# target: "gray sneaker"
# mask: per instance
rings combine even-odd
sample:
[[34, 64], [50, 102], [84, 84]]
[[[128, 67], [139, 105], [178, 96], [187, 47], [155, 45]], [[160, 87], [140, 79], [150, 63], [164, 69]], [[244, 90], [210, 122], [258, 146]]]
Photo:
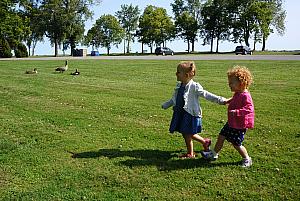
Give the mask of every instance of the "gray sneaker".
[[250, 167], [252, 164], [252, 159], [250, 158], [248, 159], [243, 159], [242, 162], [242, 167]]

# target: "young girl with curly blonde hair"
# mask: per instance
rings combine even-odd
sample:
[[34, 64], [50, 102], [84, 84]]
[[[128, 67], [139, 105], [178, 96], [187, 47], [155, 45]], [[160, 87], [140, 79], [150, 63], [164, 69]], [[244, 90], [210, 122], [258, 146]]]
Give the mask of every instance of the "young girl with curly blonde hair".
[[199, 103], [199, 98], [202, 97], [210, 101], [220, 104], [225, 104], [227, 100], [223, 97], [217, 96], [203, 89], [203, 87], [199, 83], [192, 81], [196, 73], [196, 67], [194, 62], [186, 61], [178, 64], [177, 69], [176, 75], [178, 83], [176, 86], [173, 96], [171, 99], [162, 104], [162, 108], [166, 109], [173, 106], [173, 114], [169, 129], [170, 133], [174, 133], [176, 131], [182, 134], [186, 144], [187, 148], [187, 153], [180, 156], [180, 158], [194, 158], [195, 154], [193, 148], [193, 139], [199, 142], [203, 145], [204, 151], [208, 151], [211, 143], [211, 139], [202, 137], [197, 133], [200, 133], [202, 129], [202, 110]]
[[244, 136], [247, 130], [254, 127], [254, 106], [250, 92], [249, 93], [248, 88], [251, 84], [253, 80], [252, 74], [246, 67], [240, 66], [235, 66], [227, 72], [229, 86], [234, 95], [227, 103], [229, 103], [228, 108], [228, 121], [221, 130], [218, 137], [217, 141], [213, 150], [206, 152], [201, 152], [204, 158], [215, 160], [218, 158], [218, 155], [222, 148], [224, 143], [225, 139], [230, 142], [243, 158], [242, 163], [242, 167], [248, 167], [252, 165], [252, 159], [250, 158], [246, 149], [242, 144], [244, 140]]

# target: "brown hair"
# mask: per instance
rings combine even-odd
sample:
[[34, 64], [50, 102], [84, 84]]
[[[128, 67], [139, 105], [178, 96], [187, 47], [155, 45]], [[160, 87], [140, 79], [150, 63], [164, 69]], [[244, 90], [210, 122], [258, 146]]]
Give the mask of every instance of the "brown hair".
[[183, 61], [179, 63], [177, 69], [179, 69], [179, 68], [183, 70], [183, 72], [187, 74], [192, 77], [196, 75], [196, 67], [194, 62], [192, 61]]
[[248, 68], [247, 68], [243, 66], [234, 66], [234, 67], [228, 70], [227, 73], [228, 78], [233, 77], [235, 77], [245, 88], [246, 89], [251, 85], [253, 81], [253, 77], [251, 73]]

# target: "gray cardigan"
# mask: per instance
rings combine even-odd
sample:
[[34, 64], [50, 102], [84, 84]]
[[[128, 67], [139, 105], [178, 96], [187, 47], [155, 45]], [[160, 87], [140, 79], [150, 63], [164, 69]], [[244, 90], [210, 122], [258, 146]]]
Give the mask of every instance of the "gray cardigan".
[[[197, 116], [202, 117], [202, 110], [199, 101], [199, 97], [202, 97], [212, 102], [220, 104], [225, 104], [226, 99], [224, 97], [218, 96], [203, 89], [203, 88], [199, 83], [195, 82], [192, 80], [190, 80], [185, 87], [184, 96], [184, 101], [185, 103], [183, 109], [187, 112], [193, 116]], [[178, 91], [180, 87], [181, 83], [179, 81], [176, 86], [174, 92], [174, 93], [171, 99], [167, 101], [162, 104], [162, 108], [165, 109], [176, 105], [176, 99]]]

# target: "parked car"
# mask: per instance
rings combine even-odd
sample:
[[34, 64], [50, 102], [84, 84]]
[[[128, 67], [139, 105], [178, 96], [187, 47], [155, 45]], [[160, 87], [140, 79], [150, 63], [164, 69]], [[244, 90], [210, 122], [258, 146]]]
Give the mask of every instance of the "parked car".
[[252, 51], [251, 51], [250, 47], [246, 46], [237, 46], [235, 50], [235, 54], [237, 55], [240, 54], [244, 55], [248, 54], [252, 55]]
[[174, 55], [174, 51], [167, 47], [157, 47], [155, 50], [155, 54], [158, 55], [172, 55], [173, 56]]

